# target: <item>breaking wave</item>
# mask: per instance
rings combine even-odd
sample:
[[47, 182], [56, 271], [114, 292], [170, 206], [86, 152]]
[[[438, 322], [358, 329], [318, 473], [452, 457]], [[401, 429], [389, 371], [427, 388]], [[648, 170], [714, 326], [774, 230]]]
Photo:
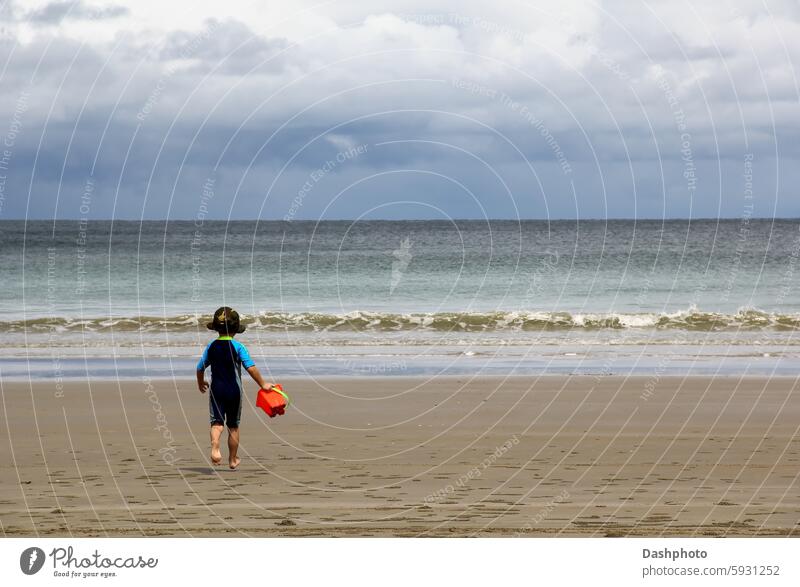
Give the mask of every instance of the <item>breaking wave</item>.
[[[357, 311], [341, 314], [315, 313], [266, 313], [244, 320], [249, 329], [266, 332], [295, 331], [320, 332], [351, 331], [396, 331], [465, 332], [532, 331], [626, 329], [671, 329], [691, 331], [726, 331], [749, 330], [791, 331], [800, 329], [800, 314], [769, 313], [757, 309], [743, 308], [733, 314], [706, 312], [691, 307], [689, 310], [672, 313], [583, 313], [526, 311], [484, 312], [390, 313]], [[187, 332], [204, 329], [209, 317], [185, 314], [169, 317], [147, 316], [79, 319], [59, 317], [9, 321], [0, 321], [0, 333], [26, 332], [30, 333], [85, 332]]]

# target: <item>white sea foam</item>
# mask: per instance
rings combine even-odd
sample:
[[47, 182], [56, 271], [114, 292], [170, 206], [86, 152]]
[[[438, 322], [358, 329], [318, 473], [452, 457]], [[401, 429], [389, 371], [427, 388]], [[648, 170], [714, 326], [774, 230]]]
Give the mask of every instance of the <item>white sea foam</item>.
[[[800, 314], [765, 312], [755, 308], [744, 307], [732, 314], [708, 312], [693, 307], [684, 311], [657, 313], [583, 313], [531, 311], [481, 312], [394, 313], [364, 311], [353, 311], [341, 314], [321, 313], [265, 313], [244, 320], [251, 332], [408, 332], [512, 332], [563, 331], [618, 331], [677, 330], [711, 332], [771, 331], [778, 332], [792, 332], [800, 329]], [[206, 317], [183, 314], [169, 317], [141, 316], [90, 318], [80, 319], [68, 317], [38, 318], [24, 320], [0, 321], [0, 332], [10, 333], [65, 332], [88, 333], [117, 332], [205, 332]]]

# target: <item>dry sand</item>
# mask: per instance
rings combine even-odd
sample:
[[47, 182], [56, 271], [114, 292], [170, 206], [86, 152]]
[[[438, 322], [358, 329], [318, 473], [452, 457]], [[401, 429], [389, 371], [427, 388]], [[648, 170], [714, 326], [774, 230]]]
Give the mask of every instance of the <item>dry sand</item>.
[[284, 416], [271, 420], [253, 408], [255, 389], [249, 389], [243, 411], [241, 469], [211, 468], [208, 458], [207, 397], [199, 395], [190, 376], [183, 380], [69, 383], [60, 390], [53, 382], [2, 383], [0, 433], [10, 448], [0, 466], [0, 521], [4, 535], [180, 535], [322, 535], [326, 536], [555, 535], [796, 535], [800, 516], [800, 398], [793, 379], [558, 377], [500, 379], [496, 378], [371, 378], [282, 381], [296, 402]]

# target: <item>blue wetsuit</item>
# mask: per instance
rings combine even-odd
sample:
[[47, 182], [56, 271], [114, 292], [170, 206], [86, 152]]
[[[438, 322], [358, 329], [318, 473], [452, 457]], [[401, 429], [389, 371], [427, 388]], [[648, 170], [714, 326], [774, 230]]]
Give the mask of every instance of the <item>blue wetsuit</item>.
[[222, 336], [209, 343], [197, 365], [197, 371], [204, 371], [207, 367], [211, 366], [211, 390], [209, 396], [210, 420], [211, 424], [225, 424], [230, 428], [238, 428], [241, 415], [242, 393], [241, 367], [248, 368], [255, 364], [245, 346], [231, 337]]

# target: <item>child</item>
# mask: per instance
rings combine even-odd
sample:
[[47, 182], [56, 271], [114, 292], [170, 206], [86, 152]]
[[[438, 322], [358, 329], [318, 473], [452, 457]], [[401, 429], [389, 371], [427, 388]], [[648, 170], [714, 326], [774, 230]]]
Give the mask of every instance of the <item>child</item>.
[[211, 460], [214, 465], [221, 463], [220, 438], [225, 424], [228, 428], [229, 467], [235, 470], [241, 462], [237, 455], [239, 441], [239, 423], [241, 415], [242, 393], [241, 368], [243, 366], [250, 376], [262, 389], [271, 388], [266, 384], [244, 345], [232, 339], [235, 335], [245, 331], [245, 327], [241, 325], [238, 313], [230, 307], [221, 307], [214, 314], [213, 321], [207, 324], [208, 328], [219, 333], [219, 337], [207, 345], [197, 366], [197, 382], [200, 393], [204, 393], [210, 388], [204, 377], [205, 369], [211, 366], [211, 392], [209, 397], [210, 413]]

